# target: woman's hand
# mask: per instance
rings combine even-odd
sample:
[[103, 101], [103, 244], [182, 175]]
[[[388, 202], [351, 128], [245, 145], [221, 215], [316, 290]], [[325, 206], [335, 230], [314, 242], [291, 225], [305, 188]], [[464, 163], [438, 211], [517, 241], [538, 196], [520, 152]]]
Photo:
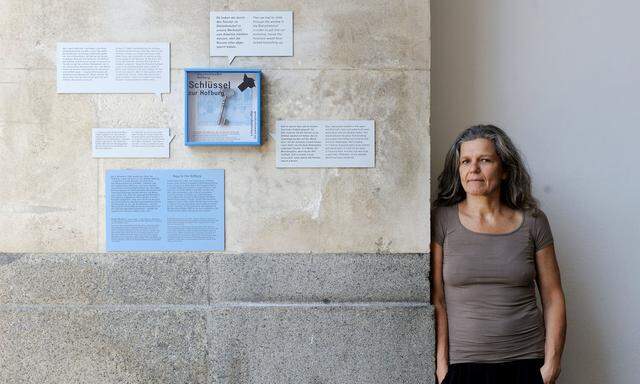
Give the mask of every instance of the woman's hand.
[[441, 384], [447, 374], [449, 366], [448, 351], [448, 324], [444, 294], [444, 290], [442, 274], [443, 248], [440, 244], [433, 242], [431, 244], [431, 303], [434, 307], [436, 330], [436, 378], [437, 384]]
[[544, 364], [540, 369], [541, 375], [543, 379], [544, 384], [555, 384], [556, 381], [560, 373], [560, 367], [558, 366], [553, 366], [550, 364]]
[[537, 274], [536, 280], [543, 306], [544, 319], [545, 325], [545, 360], [543, 365], [540, 370], [543, 380], [545, 384], [554, 384], [560, 374], [561, 358], [564, 347], [566, 332], [566, 311], [564, 295], [561, 284], [559, 268], [556, 259], [554, 246], [550, 245], [536, 252], [535, 258]]
[[448, 366], [444, 364], [439, 364], [436, 370], [437, 379], [437, 383], [440, 384], [444, 381], [445, 378], [448, 371]]

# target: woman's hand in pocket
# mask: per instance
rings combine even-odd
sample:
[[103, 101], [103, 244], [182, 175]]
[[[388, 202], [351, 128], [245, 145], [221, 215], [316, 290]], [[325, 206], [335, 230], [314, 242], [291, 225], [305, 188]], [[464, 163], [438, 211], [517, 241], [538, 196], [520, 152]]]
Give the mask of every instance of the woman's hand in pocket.
[[442, 384], [448, 372], [448, 366], [446, 365], [442, 365], [436, 368], [438, 369], [436, 371], [437, 379], [438, 384]]
[[555, 384], [557, 379], [560, 374], [560, 367], [558, 366], [553, 366], [549, 364], [544, 364], [540, 369], [540, 371], [543, 381], [544, 384]]

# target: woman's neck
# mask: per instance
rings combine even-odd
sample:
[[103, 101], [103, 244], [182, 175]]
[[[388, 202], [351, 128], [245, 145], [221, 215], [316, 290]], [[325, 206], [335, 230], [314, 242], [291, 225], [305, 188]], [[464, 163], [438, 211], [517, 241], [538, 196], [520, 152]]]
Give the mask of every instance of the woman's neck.
[[492, 216], [500, 213], [504, 206], [500, 200], [500, 196], [499, 192], [491, 195], [467, 195], [466, 199], [459, 203], [463, 211], [468, 215], [477, 217], [480, 216]]

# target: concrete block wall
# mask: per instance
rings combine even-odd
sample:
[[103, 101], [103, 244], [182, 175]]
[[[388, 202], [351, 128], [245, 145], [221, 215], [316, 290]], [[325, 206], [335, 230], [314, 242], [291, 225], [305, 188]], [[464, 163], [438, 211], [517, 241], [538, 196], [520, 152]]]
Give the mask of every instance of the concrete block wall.
[[[0, 383], [433, 383], [433, 326], [427, 280], [429, 229], [429, 2], [421, 0], [258, 0], [63, 0], [1, 0], [0, 5], [0, 207], [0, 253], [0, 274]], [[292, 10], [294, 14], [294, 57], [274, 58], [237, 57], [232, 66], [262, 68], [264, 76], [263, 124], [265, 144], [258, 148], [185, 148], [182, 144], [183, 68], [226, 65], [226, 58], [209, 58], [209, 12], [213, 10]], [[104, 173], [117, 168], [225, 168], [226, 253], [104, 254]], [[55, 46], [56, 42], [171, 42], [171, 93], [166, 95], [56, 94]], [[275, 144], [271, 136], [277, 119], [375, 119], [376, 128], [376, 167], [371, 169], [275, 169]], [[175, 135], [169, 159], [92, 159], [90, 140], [93, 127], [169, 127]]]
[[428, 304], [427, 263], [425, 254], [190, 254], [0, 254], [0, 383], [11, 383], [376, 383], [433, 383], [433, 337], [432, 308]]

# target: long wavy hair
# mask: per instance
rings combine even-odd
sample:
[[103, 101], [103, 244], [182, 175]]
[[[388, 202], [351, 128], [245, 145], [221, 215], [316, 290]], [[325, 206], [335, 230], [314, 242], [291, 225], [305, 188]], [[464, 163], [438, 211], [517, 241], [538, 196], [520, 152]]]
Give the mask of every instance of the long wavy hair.
[[507, 172], [507, 178], [500, 183], [500, 201], [513, 209], [527, 211], [531, 210], [536, 215], [538, 210], [538, 203], [532, 194], [531, 179], [518, 150], [504, 131], [495, 125], [475, 125], [460, 133], [449, 150], [446, 156], [444, 168], [438, 179], [438, 190], [437, 197], [433, 203], [434, 207], [454, 205], [466, 199], [466, 193], [462, 185], [459, 173], [461, 143], [480, 138], [488, 139], [493, 143], [497, 154], [501, 161], [503, 170]]

